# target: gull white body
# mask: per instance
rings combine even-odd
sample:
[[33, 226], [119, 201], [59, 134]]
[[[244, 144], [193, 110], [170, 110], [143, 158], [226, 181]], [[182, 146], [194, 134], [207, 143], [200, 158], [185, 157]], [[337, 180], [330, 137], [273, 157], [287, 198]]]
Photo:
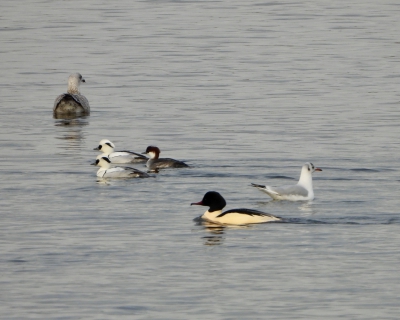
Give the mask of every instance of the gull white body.
[[188, 165], [181, 161], [169, 158], [159, 158], [160, 150], [158, 147], [152, 146], [148, 146], [146, 150], [143, 154], [148, 154], [149, 158], [146, 163], [146, 165], [150, 170], [154, 170], [166, 168], [180, 168], [189, 167]]
[[111, 163], [109, 159], [105, 156], [99, 155], [96, 160], [97, 161], [91, 165], [101, 166], [97, 173], [97, 177], [104, 178], [144, 178], [151, 177], [150, 175], [144, 172], [134, 168], [128, 167], [111, 167]]
[[90, 114], [90, 108], [89, 103], [86, 97], [80, 93], [79, 89], [81, 82], [85, 82], [81, 74], [77, 73], [69, 75], [68, 84], [68, 88], [67, 93], [62, 94], [58, 96], [55, 100], [53, 108], [53, 112], [56, 114]]
[[205, 221], [221, 225], [241, 225], [256, 224], [277, 221], [281, 221], [281, 218], [256, 210], [240, 208], [241, 209], [234, 209], [223, 212], [222, 211], [226, 204], [225, 200], [219, 193], [214, 191], [210, 191], [205, 194], [202, 201], [196, 203], [192, 203], [192, 205], [198, 205], [207, 206], [211, 207], [200, 217]]
[[115, 146], [110, 140], [106, 139], [102, 139], [99, 143], [98, 147], [93, 149], [103, 152], [103, 155], [106, 155], [113, 164], [117, 164], [138, 163], [143, 163], [147, 162], [148, 158], [140, 153], [136, 153], [131, 151], [115, 151]]
[[272, 198], [276, 200], [303, 201], [306, 200], [314, 200], [314, 195], [312, 177], [312, 173], [315, 171], [323, 171], [319, 168], [315, 168], [312, 163], [307, 163], [303, 165], [298, 183], [295, 185], [284, 186], [280, 187], [275, 187], [255, 184], [251, 184], [261, 191], [266, 193]]

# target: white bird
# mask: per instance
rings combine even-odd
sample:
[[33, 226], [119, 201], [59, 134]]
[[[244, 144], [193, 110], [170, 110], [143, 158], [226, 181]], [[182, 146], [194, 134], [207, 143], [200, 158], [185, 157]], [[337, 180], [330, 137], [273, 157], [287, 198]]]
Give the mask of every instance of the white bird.
[[203, 197], [202, 201], [195, 203], [191, 203], [191, 205], [197, 205], [208, 206], [209, 208], [200, 218], [204, 220], [213, 223], [223, 225], [242, 225], [263, 223], [267, 222], [276, 221], [281, 221], [281, 218], [257, 210], [249, 209], [234, 209], [223, 212], [222, 213], [222, 209], [226, 206], [226, 202], [224, 198], [217, 192], [213, 191], [209, 191]]
[[145, 163], [148, 159], [147, 157], [141, 154], [130, 151], [115, 151], [115, 146], [109, 139], [103, 139], [99, 142], [99, 146], [93, 149], [103, 152], [103, 155], [107, 156], [111, 162], [116, 164], [137, 163]]
[[111, 167], [111, 161], [106, 156], [98, 155], [96, 161], [91, 164], [101, 167], [97, 172], [97, 177], [104, 178], [146, 178], [151, 177], [150, 175], [137, 169], [129, 167]]
[[276, 200], [288, 200], [293, 201], [310, 200], [314, 200], [314, 195], [312, 179], [312, 173], [315, 171], [323, 171], [319, 168], [315, 168], [312, 163], [305, 163], [302, 168], [300, 178], [297, 184], [288, 186], [276, 187], [254, 184], [252, 182], [252, 186], [266, 193], [271, 197]]
[[145, 152], [141, 153], [144, 154], [148, 154], [149, 158], [146, 164], [147, 167], [151, 170], [155, 170], [165, 168], [178, 168], [189, 167], [187, 164], [181, 161], [169, 158], [159, 158], [160, 153], [160, 149], [158, 147], [152, 146], [148, 146]]
[[79, 114], [88, 115], [90, 112], [90, 108], [89, 103], [86, 97], [80, 93], [79, 89], [81, 82], [85, 82], [81, 74], [76, 73], [70, 75], [68, 79], [68, 88], [67, 93], [62, 94], [58, 96], [55, 100], [53, 109], [53, 113], [58, 114]]

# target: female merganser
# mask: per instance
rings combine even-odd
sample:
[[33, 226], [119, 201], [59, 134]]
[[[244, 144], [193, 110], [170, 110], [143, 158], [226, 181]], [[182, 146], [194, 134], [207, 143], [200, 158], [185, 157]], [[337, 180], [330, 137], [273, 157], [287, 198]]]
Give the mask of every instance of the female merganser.
[[242, 225], [263, 223], [267, 222], [276, 221], [281, 221], [281, 218], [256, 210], [250, 209], [235, 209], [226, 211], [222, 213], [222, 209], [226, 206], [226, 201], [218, 192], [210, 191], [206, 193], [201, 201], [197, 203], [191, 203], [191, 205], [199, 205], [211, 207], [201, 216], [202, 219], [216, 224], [229, 225]]
[[104, 178], [146, 178], [151, 177], [150, 175], [137, 169], [129, 167], [111, 167], [111, 161], [106, 156], [98, 155], [96, 161], [92, 165], [100, 166], [100, 168], [97, 172], [97, 177]]
[[297, 184], [295, 185], [278, 187], [274, 187], [255, 184], [252, 183], [252, 186], [255, 187], [264, 192], [274, 199], [279, 200], [301, 201], [302, 200], [313, 200], [314, 196], [312, 180], [312, 173], [315, 171], [323, 171], [319, 168], [315, 168], [312, 163], [305, 163], [302, 168], [300, 178]]
[[93, 149], [103, 152], [103, 155], [106, 155], [112, 163], [120, 164], [129, 163], [142, 163], [147, 162], [148, 158], [139, 153], [137, 153], [130, 151], [115, 151], [114, 153], [115, 146], [109, 139], [103, 139], [99, 142], [99, 146]]
[[70, 75], [68, 79], [68, 88], [67, 93], [62, 94], [57, 97], [54, 103], [53, 113], [58, 114], [77, 114], [88, 115], [90, 112], [90, 108], [89, 103], [85, 96], [80, 93], [79, 88], [80, 84], [85, 81], [80, 73], [76, 73]]
[[148, 162], [147, 160], [146, 166], [151, 170], [155, 170], [163, 168], [178, 168], [189, 167], [188, 165], [181, 161], [169, 158], [159, 158], [160, 150], [158, 147], [152, 146], [148, 146], [145, 152], [141, 153], [143, 154], [147, 154], [149, 157]]

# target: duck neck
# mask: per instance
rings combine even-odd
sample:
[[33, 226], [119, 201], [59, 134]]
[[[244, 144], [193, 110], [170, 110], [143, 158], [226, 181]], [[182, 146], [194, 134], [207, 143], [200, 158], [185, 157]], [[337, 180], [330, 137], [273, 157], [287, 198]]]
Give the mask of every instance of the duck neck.
[[208, 209], [202, 216], [202, 218], [207, 220], [211, 221], [215, 220], [218, 215], [221, 214], [222, 210], [217, 210], [210, 212]]

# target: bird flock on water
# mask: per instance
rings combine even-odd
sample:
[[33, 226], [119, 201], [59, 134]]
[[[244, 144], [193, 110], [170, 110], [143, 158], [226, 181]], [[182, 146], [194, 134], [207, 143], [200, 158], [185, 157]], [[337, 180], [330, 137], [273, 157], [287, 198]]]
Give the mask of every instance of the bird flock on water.
[[[155, 178], [154, 173], [157, 173], [160, 169], [173, 168], [186, 168], [190, 167], [184, 162], [170, 158], [160, 158], [161, 150], [156, 146], [148, 146], [144, 152], [140, 153], [124, 150], [116, 152], [114, 143], [107, 139], [102, 139], [94, 150], [101, 152], [97, 157], [93, 165], [100, 167], [97, 172], [97, 177], [104, 179], [121, 178]], [[226, 205], [226, 201], [219, 192], [213, 191], [206, 192], [201, 201], [190, 204], [204, 206], [210, 208], [199, 218], [216, 225], [242, 225], [255, 224], [278, 221], [282, 221], [282, 218], [267, 213], [252, 209], [233, 209], [221, 212]], [[322, 171], [322, 169], [315, 167], [310, 161], [302, 166], [299, 180], [297, 184], [277, 187], [252, 183], [251, 185], [269, 196], [274, 200], [305, 201], [314, 199], [314, 195], [312, 179], [312, 174], [317, 171]], [[53, 108], [53, 113], [56, 117], [69, 116], [85, 116], [90, 114], [90, 106], [87, 98], [80, 93], [80, 84], [86, 82], [80, 73], [76, 73], [69, 76], [67, 93], [59, 95], [55, 100]], [[120, 166], [124, 164], [144, 164], [148, 168], [147, 172], [128, 166]]]

